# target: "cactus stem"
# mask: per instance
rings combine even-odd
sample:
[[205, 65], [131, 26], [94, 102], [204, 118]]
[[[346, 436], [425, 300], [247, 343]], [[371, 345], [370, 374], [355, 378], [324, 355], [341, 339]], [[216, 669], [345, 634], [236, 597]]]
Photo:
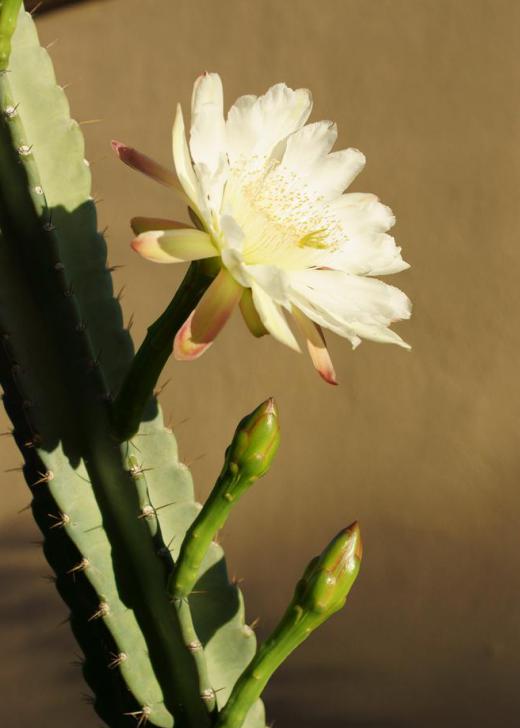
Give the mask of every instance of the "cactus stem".
[[149, 328], [144, 341], [136, 354], [113, 406], [113, 425], [116, 433], [123, 440], [131, 438], [138, 429], [141, 416], [162, 371], [173, 349], [173, 341], [178, 331], [192, 312], [208, 287], [215, 277], [217, 271], [210, 270], [203, 264], [199, 262], [191, 264], [186, 275], [177, 292], [164, 312]]
[[156, 516], [155, 510], [152, 505], [145, 505], [142, 509], [140, 514], [137, 518], [141, 519], [145, 518], [148, 519]]

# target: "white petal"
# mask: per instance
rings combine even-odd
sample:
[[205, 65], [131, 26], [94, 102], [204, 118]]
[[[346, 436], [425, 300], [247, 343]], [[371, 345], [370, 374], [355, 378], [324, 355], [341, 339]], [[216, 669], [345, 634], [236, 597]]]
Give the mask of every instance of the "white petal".
[[337, 138], [337, 128], [335, 124], [329, 121], [321, 121], [307, 125], [290, 135], [287, 139], [284, 153], [280, 163], [295, 172], [307, 176], [312, 173], [317, 162], [321, 161], [331, 150]]
[[229, 111], [226, 127], [227, 150], [231, 165], [241, 156], [248, 157], [255, 155], [268, 155], [276, 144], [304, 125], [310, 114], [312, 107], [311, 93], [306, 89], [292, 90], [282, 82], [270, 88], [262, 97], [247, 96], [239, 98]]
[[260, 265], [244, 265], [244, 271], [248, 278], [258, 284], [268, 296], [278, 304], [279, 304], [290, 310], [289, 283], [286, 272], [272, 265]]
[[388, 334], [386, 330], [391, 322], [409, 318], [411, 314], [411, 303], [403, 292], [378, 280], [331, 270], [311, 270], [290, 274], [291, 296], [295, 305], [314, 321], [340, 335], [348, 338], [355, 344], [358, 337], [389, 341], [408, 347], [394, 332]]
[[271, 297], [257, 284], [252, 282], [252, 292], [254, 305], [263, 324], [272, 336], [282, 343], [299, 352], [300, 348], [285, 318], [279, 305], [275, 303]]
[[328, 199], [332, 199], [342, 193], [353, 181], [361, 171], [365, 165], [366, 159], [362, 152], [356, 149], [350, 148], [332, 153], [328, 155], [322, 161], [313, 171], [312, 186], [323, 194]]
[[371, 276], [396, 274], [407, 269], [411, 266], [401, 258], [401, 248], [397, 246], [393, 237], [385, 233], [376, 235], [358, 236], [346, 242], [341, 249], [331, 255], [325, 264], [329, 267], [353, 274]]
[[186, 139], [184, 121], [181, 107], [178, 103], [172, 134], [173, 152], [174, 162], [178, 178], [186, 194], [192, 203], [199, 218], [207, 218], [206, 207], [202, 198], [200, 186], [194, 171]]
[[[347, 193], [334, 200], [330, 204], [331, 210], [345, 230], [346, 235], [350, 238], [358, 234], [387, 232], [395, 223], [395, 217], [391, 209], [379, 201], [376, 195], [366, 195], [360, 199], [357, 195]], [[355, 197], [354, 203], [350, 197]]]
[[228, 164], [225, 146], [225, 124], [223, 110], [223, 91], [221, 79], [217, 73], [205, 73], [196, 80], [193, 88], [190, 140], [190, 148], [196, 173], [205, 198], [212, 210], [216, 211], [220, 209], [223, 191], [228, 171]]
[[191, 228], [186, 229], [173, 229], [149, 231], [139, 234], [132, 242], [132, 248], [143, 257], [156, 263], [176, 263], [204, 259], [217, 256], [218, 252], [207, 233]]
[[191, 114], [190, 149], [191, 155], [195, 163], [203, 163], [212, 174], [217, 170], [222, 156], [225, 154], [225, 124], [223, 110], [223, 92], [222, 83], [219, 75], [215, 73], [204, 73], [196, 79], [193, 90]]

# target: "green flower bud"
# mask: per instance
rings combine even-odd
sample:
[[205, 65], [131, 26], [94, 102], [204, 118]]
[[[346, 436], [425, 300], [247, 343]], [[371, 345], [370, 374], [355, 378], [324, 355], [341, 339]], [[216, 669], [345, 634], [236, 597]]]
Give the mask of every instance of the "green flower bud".
[[252, 413], [243, 418], [238, 425], [231, 444], [226, 452], [226, 462], [224, 468], [228, 468], [240, 481], [249, 483], [265, 475], [269, 469], [279, 446], [280, 438], [280, 432], [278, 411], [273, 398], [269, 398], [255, 409]]
[[324, 550], [320, 556], [314, 558], [308, 566], [296, 589], [295, 600], [303, 610], [322, 615], [326, 618], [344, 606], [348, 594], [358, 574], [362, 556], [362, 542], [358, 523], [354, 522], [347, 528], [340, 531]]

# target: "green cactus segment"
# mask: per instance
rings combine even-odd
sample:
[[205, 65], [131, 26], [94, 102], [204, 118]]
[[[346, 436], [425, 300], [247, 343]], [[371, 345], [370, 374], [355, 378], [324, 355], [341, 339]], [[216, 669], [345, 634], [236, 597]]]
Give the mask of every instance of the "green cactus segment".
[[333, 614], [344, 606], [347, 596], [358, 575], [362, 553], [361, 539], [358, 524], [354, 523], [336, 536], [320, 555], [311, 561], [297, 585], [294, 595], [283, 618], [236, 683], [229, 699], [219, 716], [216, 728], [239, 728], [243, 726], [249, 712], [265, 688], [273, 673], [291, 653], [318, 627]]
[[26, 153], [23, 159], [26, 169], [38, 173], [39, 181], [31, 181], [31, 191], [34, 201], [49, 229], [54, 230], [58, 238], [59, 258], [66, 271], [95, 352], [102, 360], [104, 374], [111, 393], [116, 391], [132, 357], [132, 344], [129, 334], [123, 327], [121, 309], [114, 297], [111, 276], [106, 264], [106, 244], [101, 234], [97, 232], [96, 210], [91, 195], [91, 175], [88, 162], [85, 157], [83, 136], [79, 124], [71, 118], [68, 102], [63, 89], [57, 85], [51, 60], [46, 50], [40, 46], [34, 24], [29, 14], [21, 12], [13, 43], [8, 79], [12, 99], [2, 109], [12, 129], [17, 118], [22, 120], [24, 134], [20, 146]]
[[[178, 621], [165, 592], [165, 569], [161, 556], [157, 555], [145, 523], [141, 520], [133, 482], [125, 468], [118, 448], [109, 435], [107, 408], [99, 363], [94, 356], [82, 313], [90, 307], [86, 296], [82, 299], [70, 285], [70, 269], [79, 277], [80, 271], [94, 289], [90, 304], [97, 298], [102, 314], [107, 314], [111, 288], [108, 274], [98, 275], [106, 253], [97, 234], [91, 204], [81, 200], [90, 190], [76, 186], [77, 200], [70, 199], [68, 171], [74, 168], [83, 170], [83, 146], [77, 143], [78, 131], [60, 100], [63, 93], [53, 94], [55, 84], [48, 56], [39, 48], [30, 17], [23, 13], [14, 39], [8, 73], [0, 75], [1, 131], [1, 221], [3, 238], [2, 296], [1, 317], [4, 334], [9, 340], [9, 355], [3, 363], [3, 383], [7, 383], [10, 413], [16, 428], [31, 432], [31, 441], [17, 439], [28, 462], [26, 473], [35, 490], [35, 509], [42, 524], [46, 497], [37, 495], [39, 486], [51, 492], [44, 532], [63, 531], [74, 545], [74, 561], [67, 566], [71, 577], [80, 573], [93, 585], [97, 602], [89, 606], [81, 594], [71, 603], [84, 611], [73, 615], [76, 632], [91, 633], [89, 625], [102, 620], [115, 642], [120, 668], [140, 711], [154, 726], [172, 727], [174, 714], [180, 716], [179, 724], [207, 725], [207, 712], [196, 690], [196, 674], [192, 658], [184, 652]], [[47, 169], [48, 151], [40, 155], [29, 130], [45, 145], [52, 144], [64, 165], [62, 174], [55, 168]], [[103, 337], [114, 327], [114, 340], [125, 343], [126, 334], [119, 336], [121, 314], [113, 301], [110, 308], [117, 316], [103, 315]], [[99, 713], [110, 725], [119, 726], [133, 720], [117, 712], [119, 706], [97, 704]], [[54, 174], [64, 187], [61, 198], [56, 186], [51, 206], [46, 191]], [[87, 655], [86, 672], [92, 671], [89, 665], [89, 646], [87, 638], [81, 640]], [[74, 243], [90, 234], [90, 250]], [[100, 329], [95, 318], [88, 324], [95, 338]], [[123, 345], [116, 360], [124, 363], [128, 347]], [[42, 104], [31, 106], [33, 94]], [[6, 133], [16, 142], [13, 151]], [[46, 128], [49, 116], [56, 123]], [[26, 451], [32, 444], [35, 457]], [[40, 123], [49, 133], [41, 135]]]
[[[184, 535], [200, 509], [194, 502], [190, 471], [178, 461], [174, 436], [163, 427], [161, 414], [152, 399], [144, 422], [131, 442], [120, 445], [109, 435], [108, 392], [117, 391], [133, 354], [106, 265], [106, 245], [96, 229], [96, 214], [90, 195], [90, 172], [84, 160], [83, 140], [78, 125], [71, 120], [63, 91], [57, 86], [48, 54], [40, 48], [31, 17], [21, 12], [7, 74], [0, 72], [0, 291], [0, 374], [6, 408], [14, 426], [14, 437], [25, 458], [24, 472], [33, 494], [33, 513], [45, 536], [44, 550], [57, 575], [57, 587], [71, 609], [71, 625], [85, 653], [84, 675], [96, 694], [96, 710], [110, 728], [128, 728], [140, 721], [159, 728], [207, 727], [209, 714], [198, 692], [194, 659], [185, 646], [176, 612], [167, 597], [166, 582]], [[220, 706], [226, 701], [234, 683], [255, 652], [255, 636], [245, 625], [241, 592], [229, 583], [221, 548], [212, 544], [204, 560], [189, 604], [195, 631], [205, 651], [208, 673]], [[248, 716], [247, 728], [266, 728], [262, 705], [259, 700]]]
[[17, 20], [22, 3], [22, 0], [0, 0], [0, 72], [4, 70], [8, 67], [9, 59], [11, 51], [11, 42], [16, 26]]
[[206, 503], [189, 529], [183, 542], [179, 557], [169, 583], [169, 592], [174, 600], [183, 600], [189, 596], [198, 577], [202, 562], [212, 540], [225, 523], [235, 503], [257, 479], [263, 476], [269, 469], [279, 446], [280, 436], [278, 412], [273, 400], [269, 399], [258, 407], [250, 414], [241, 420], [237, 428], [232, 442], [227, 450], [223, 469]]

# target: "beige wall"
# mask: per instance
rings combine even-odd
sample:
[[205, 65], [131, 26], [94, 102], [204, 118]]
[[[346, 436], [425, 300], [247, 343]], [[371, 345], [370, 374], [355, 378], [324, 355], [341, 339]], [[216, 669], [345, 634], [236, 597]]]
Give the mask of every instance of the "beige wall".
[[[187, 107], [193, 79], [203, 68], [221, 72], [228, 104], [241, 93], [260, 93], [277, 80], [313, 89], [316, 118], [337, 120], [341, 146], [359, 146], [369, 163], [354, 188], [378, 193], [398, 214], [396, 233], [413, 268], [391, 280], [408, 292], [415, 304], [413, 320], [398, 329], [414, 346], [412, 353], [366, 342], [354, 354], [343, 340], [330, 341], [341, 387], [328, 387], [316, 377], [307, 361], [270, 340], [251, 340], [237, 317], [206, 356], [192, 364], [171, 364], [165, 377], [174, 376], [161, 401], [176, 425], [183, 458], [192, 464], [198, 495], [203, 498], [220, 466], [222, 454], [238, 418], [269, 394], [276, 396], [281, 410], [284, 444], [271, 474], [245, 499], [223, 536], [232, 572], [243, 577], [250, 618], [261, 617], [261, 634], [274, 622], [305, 562], [346, 522], [360, 519], [366, 545], [363, 569], [347, 609], [308, 642], [280, 674], [268, 696], [269, 714], [281, 728], [330, 726], [517, 727], [520, 705], [516, 676], [520, 651], [519, 486], [520, 221], [518, 199], [520, 172], [518, 39], [520, 6], [515, 0], [191, 0], [109, 0], [78, 6], [42, 17], [38, 24], [45, 44], [58, 39], [52, 50], [60, 82], [67, 85], [75, 118], [103, 122], [85, 127], [102, 225], [109, 224], [110, 261], [127, 266], [116, 273], [117, 285], [126, 284], [124, 311], [135, 314], [135, 338], [140, 339], [147, 323], [159, 313], [179, 280], [179, 271], [144, 263], [128, 251], [130, 215], [181, 216], [181, 208], [166, 192], [117, 163], [109, 149], [109, 138], [117, 137], [168, 163], [171, 116], [177, 99]], [[48, 572], [40, 551], [28, 543], [37, 536], [29, 514], [16, 515], [29, 499], [20, 474], [4, 475], [0, 516], [2, 645], [0, 666], [2, 714], [15, 726], [90, 728], [98, 723], [78, 698], [83, 687], [72, 661], [75, 648], [66, 628], [55, 627], [66, 613], [49, 585], [38, 577]], [[4, 467], [17, 466], [19, 457], [5, 437], [1, 442]]]

